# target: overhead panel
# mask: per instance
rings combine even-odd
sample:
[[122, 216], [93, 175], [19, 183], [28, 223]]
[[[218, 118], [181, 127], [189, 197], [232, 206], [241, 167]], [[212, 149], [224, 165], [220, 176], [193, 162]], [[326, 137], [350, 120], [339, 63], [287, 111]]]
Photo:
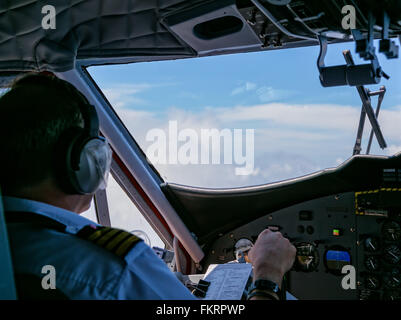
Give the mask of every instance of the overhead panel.
[[245, 19], [238, 10], [235, 0], [224, 0], [222, 1], [213, 1], [181, 10], [173, 13], [167, 16], [163, 19], [163, 23], [174, 33], [194, 49], [201, 55], [210, 52], [218, 52], [223, 50], [238, 49], [260, 49], [262, 43]]

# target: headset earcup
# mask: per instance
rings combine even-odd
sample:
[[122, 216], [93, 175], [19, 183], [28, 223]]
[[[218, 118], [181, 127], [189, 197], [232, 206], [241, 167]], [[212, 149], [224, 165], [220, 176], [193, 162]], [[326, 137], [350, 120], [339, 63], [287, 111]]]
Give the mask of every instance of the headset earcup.
[[99, 164], [106, 163], [108, 155], [102, 151], [106, 143], [104, 139], [99, 137], [95, 138], [88, 137], [87, 133], [84, 129], [77, 127], [69, 129], [63, 133], [57, 145], [56, 169], [57, 181], [64, 192], [71, 194], [93, 194], [99, 187], [104, 178], [99, 169]]
[[74, 170], [75, 181], [81, 193], [86, 194], [94, 193], [99, 187], [103, 181], [105, 172], [109, 170], [109, 158], [112, 155], [108, 153], [108, 146], [104, 139], [99, 137], [90, 139], [84, 142], [80, 149], [79, 170]]

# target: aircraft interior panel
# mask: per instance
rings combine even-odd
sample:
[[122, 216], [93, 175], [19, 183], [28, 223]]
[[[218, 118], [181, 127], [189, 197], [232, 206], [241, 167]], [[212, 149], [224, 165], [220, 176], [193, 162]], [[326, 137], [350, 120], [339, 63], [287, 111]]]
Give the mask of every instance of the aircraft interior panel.
[[[401, 204], [400, 189], [394, 188], [382, 189], [360, 192], [349, 192], [320, 198], [308, 201], [268, 214], [230, 232], [217, 239], [211, 247], [205, 265], [213, 263], [225, 263], [236, 259], [236, 245], [242, 238], [254, 242], [261, 231], [268, 227], [283, 233], [297, 248], [296, 262], [286, 277], [285, 288], [299, 299], [382, 299], [389, 300], [396, 299], [401, 294], [400, 287], [401, 231], [400, 227], [401, 217]], [[343, 289], [342, 282], [347, 273], [341, 272], [344, 265], [354, 266], [356, 274], [356, 288]]]

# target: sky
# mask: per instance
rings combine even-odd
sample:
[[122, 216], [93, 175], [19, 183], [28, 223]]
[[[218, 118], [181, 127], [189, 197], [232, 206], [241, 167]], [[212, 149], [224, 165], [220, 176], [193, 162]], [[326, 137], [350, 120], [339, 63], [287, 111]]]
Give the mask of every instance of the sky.
[[[89, 72], [146, 154], [152, 144], [147, 138], [149, 131], [156, 128], [163, 130], [169, 143], [168, 129], [169, 121], [176, 121], [179, 130], [192, 129], [200, 135], [202, 129], [253, 129], [254, 133], [254, 167], [250, 174], [243, 176], [235, 174], [236, 164], [154, 164], [165, 181], [194, 186], [214, 188], [237, 187], [269, 183], [305, 175], [323, 169], [340, 165], [352, 155], [361, 107], [359, 95], [354, 87], [323, 88], [319, 81], [316, 63], [319, 47], [313, 47], [166, 61], [91, 67]], [[373, 91], [385, 84], [387, 91], [382, 105], [379, 122], [388, 145], [387, 149], [381, 150], [374, 139], [371, 154], [392, 155], [401, 150], [401, 59], [389, 60], [379, 53], [379, 59], [384, 71], [391, 76], [390, 80], [382, 79], [380, 84], [366, 87]], [[329, 45], [326, 65], [344, 64], [342, 50], [350, 49], [356, 63], [365, 63], [354, 52], [354, 43]], [[371, 125], [366, 121], [362, 154], [365, 149]], [[372, 105], [376, 108], [376, 98], [372, 98]], [[123, 220], [126, 214], [119, 210]], [[198, 141], [200, 151], [202, 141]]]
[[[300, 176], [340, 164], [352, 155], [361, 106], [360, 98], [354, 87], [323, 88], [319, 82], [316, 64], [319, 48], [313, 47], [168, 61], [92, 67], [89, 71], [143, 150], [147, 151], [152, 142], [146, 140], [147, 133], [153, 128], [160, 128], [167, 133], [169, 120], [177, 121], [179, 130], [190, 128], [199, 132], [204, 128], [253, 129], [255, 137], [254, 148], [255, 170], [248, 176], [235, 175], [235, 165], [196, 165], [154, 164], [166, 181], [202, 187], [236, 187], [267, 183]], [[380, 53], [379, 58], [384, 71], [392, 77], [368, 88], [375, 91], [384, 84], [387, 90], [379, 120], [389, 147], [382, 151], [374, 140], [372, 153], [390, 155], [401, 150], [401, 131], [399, 125], [401, 118], [401, 60], [388, 60]], [[344, 64], [342, 51], [348, 49], [354, 52], [354, 44], [330, 45], [325, 65]], [[367, 122], [364, 138], [366, 142], [371, 127]], [[354, 54], [355, 63], [363, 62]], [[374, 106], [377, 98], [372, 98]]]

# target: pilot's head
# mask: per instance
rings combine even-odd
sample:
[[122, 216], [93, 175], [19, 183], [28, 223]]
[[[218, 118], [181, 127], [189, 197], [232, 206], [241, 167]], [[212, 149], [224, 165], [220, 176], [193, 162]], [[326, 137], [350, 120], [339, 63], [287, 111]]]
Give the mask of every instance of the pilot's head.
[[1, 151], [0, 162], [0, 185], [4, 194], [24, 198], [56, 204], [70, 202], [64, 206], [73, 211], [82, 212], [89, 208], [92, 197], [96, 190], [105, 186], [110, 167], [111, 157], [111, 151], [105, 140], [99, 136], [99, 122], [94, 108], [78, 90], [67, 82], [49, 74], [29, 74], [17, 80], [12, 86], [0, 99], [0, 147]]

